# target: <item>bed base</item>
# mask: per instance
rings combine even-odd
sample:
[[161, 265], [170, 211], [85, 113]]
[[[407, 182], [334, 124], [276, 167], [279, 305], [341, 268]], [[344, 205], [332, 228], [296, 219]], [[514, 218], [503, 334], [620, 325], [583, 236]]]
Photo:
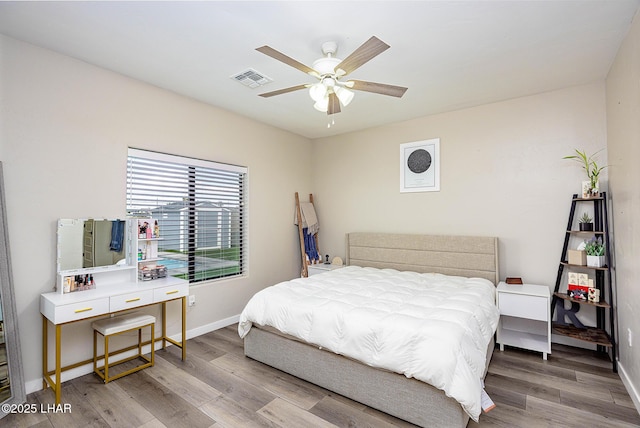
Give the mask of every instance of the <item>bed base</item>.
[[[297, 340], [290, 339], [280, 334], [259, 328], [254, 325], [244, 339], [244, 351], [246, 356], [378, 410], [423, 427], [466, 427], [469, 417], [455, 400], [446, 396], [444, 392], [418, 380], [388, 371], [377, 369]], [[488, 366], [494, 346], [493, 340], [488, 348], [487, 361]]]

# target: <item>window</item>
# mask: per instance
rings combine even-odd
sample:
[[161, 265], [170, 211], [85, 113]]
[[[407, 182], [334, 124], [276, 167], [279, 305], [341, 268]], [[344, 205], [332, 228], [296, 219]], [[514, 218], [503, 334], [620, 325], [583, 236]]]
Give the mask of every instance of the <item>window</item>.
[[191, 283], [207, 280], [245, 274], [246, 248], [246, 222], [245, 185], [247, 177], [247, 168], [129, 148], [127, 170], [127, 212], [129, 217], [140, 217], [151, 218], [158, 221], [160, 239], [158, 243], [158, 263], [167, 266], [168, 274], [186, 279]]

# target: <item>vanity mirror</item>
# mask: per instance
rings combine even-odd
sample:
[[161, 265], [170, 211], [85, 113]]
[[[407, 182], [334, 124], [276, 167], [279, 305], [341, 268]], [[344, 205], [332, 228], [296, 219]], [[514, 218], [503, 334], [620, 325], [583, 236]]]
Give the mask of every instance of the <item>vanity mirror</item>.
[[57, 230], [57, 268], [58, 272], [71, 270], [126, 265], [127, 252], [126, 221], [115, 219], [59, 219]]
[[25, 403], [26, 399], [20, 346], [17, 322], [17, 314], [14, 300], [7, 226], [2, 169], [2, 164], [0, 161], [0, 404], [0, 418], [6, 416], [8, 409], [6, 405]]

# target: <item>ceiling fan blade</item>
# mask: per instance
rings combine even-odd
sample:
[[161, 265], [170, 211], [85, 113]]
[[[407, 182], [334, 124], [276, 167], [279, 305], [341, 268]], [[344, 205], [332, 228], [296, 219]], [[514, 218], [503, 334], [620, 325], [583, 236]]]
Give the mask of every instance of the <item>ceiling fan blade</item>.
[[264, 54], [282, 62], [303, 72], [314, 76], [320, 78], [319, 74], [315, 70], [280, 52], [266, 45], [255, 49]]
[[398, 98], [402, 97], [408, 88], [386, 84], [377, 83], [365, 81], [355, 80], [351, 80], [344, 85], [354, 90], [365, 91], [384, 95], [398, 97]]
[[274, 91], [261, 94], [259, 94], [259, 96], [267, 98], [268, 97], [274, 96], [291, 92], [307, 88], [310, 85], [306, 84], [302, 84], [295, 86], [281, 89]]
[[330, 92], [332, 93], [329, 93], [329, 101], [328, 106], [327, 115], [331, 115], [333, 114], [340, 113], [341, 109], [340, 108], [340, 104], [339, 100], [337, 96], [334, 92]]
[[376, 37], [373, 36], [359, 47], [339, 64], [335, 67], [336, 73], [340, 76], [348, 74], [352, 72], [364, 64], [389, 48], [391, 47]]

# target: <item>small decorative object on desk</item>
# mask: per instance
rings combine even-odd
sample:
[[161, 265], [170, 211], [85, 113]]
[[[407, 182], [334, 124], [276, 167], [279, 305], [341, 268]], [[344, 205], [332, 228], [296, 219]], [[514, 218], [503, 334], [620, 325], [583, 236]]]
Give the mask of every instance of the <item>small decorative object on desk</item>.
[[594, 287], [590, 287], [588, 290], [588, 301], [594, 303], [599, 303], [600, 301], [600, 290]]
[[89, 290], [95, 288], [95, 282], [92, 274], [86, 274], [84, 275], [80, 275], [68, 276], [64, 277], [63, 282], [63, 292], [66, 293]]
[[505, 282], [508, 284], [515, 285], [522, 285], [523, 283], [522, 278], [518, 277], [507, 277]]
[[161, 265], [157, 265], [152, 267], [148, 266], [142, 266], [138, 271], [138, 279], [144, 281], [152, 280], [160, 278], [165, 278], [167, 275], [167, 270], [165, 266]]

